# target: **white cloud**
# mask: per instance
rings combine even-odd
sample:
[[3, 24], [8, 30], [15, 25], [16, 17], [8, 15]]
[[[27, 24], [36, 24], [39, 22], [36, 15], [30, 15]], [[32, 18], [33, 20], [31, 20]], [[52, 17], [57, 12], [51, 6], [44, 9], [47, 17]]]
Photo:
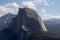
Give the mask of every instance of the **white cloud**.
[[36, 4], [38, 4], [46, 6], [50, 6], [52, 4], [56, 4], [54, 2], [50, 2], [50, 0], [34, 0], [32, 1]]
[[22, 4], [24, 7], [28, 7], [34, 9], [36, 9], [36, 6], [40, 5], [49, 6], [52, 4], [54, 4], [54, 2], [49, 2], [49, 0], [24, 0], [22, 3]]
[[48, 6], [50, 5], [48, 1], [49, 0], [35, 0], [33, 1], [37, 4]]
[[45, 12], [47, 11], [43, 8], [42, 7], [41, 11], [45, 17], [45, 19], [50, 19], [54, 18], [59, 19], [60, 17], [60, 15], [51, 15]]
[[52, 2], [51, 2], [52, 5], [56, 3]]
[[17, 13], [19, 6], [16, 2], [11, 2], [13, 3], [8, 3], [4, 5], [5, 6], [0, 5], [0, 17], [8, 13], [17, 14]]
[[0, 17], [9, 13], [14, 14], [16, 15], [18, 10], [17, 8], [9, 8], [5, 6], [1, 6], [0, 4]]
[[35, 3], [40, 4], [44, 1], [42, 0], [34, 0]]
[[48, 0], [45, 0], [43, 1], [44, 5], [49, 6], [50, 4], [49, 5]]
[[48, 19], [52, 19], [53, 18], [60, 19], [60, 15], [49, 15], [48, 13], [48, 17], [46, 14], [47, 18]]
[[1, 12], [5, 12], [6, 10], [7, 9], [3, 6], [0, 6], [0, 10]]
[[23, 1], [22, 5], [25, 7], [32, 8], [32, 9], [36, 9], [36, 5], [31, 1]]
[[[22, 2], [22, 4], [24, 7], [28, 7], [31, 8], [36, 9], [36, 6], [39, 5], [49, 6], [50, 5], [48, 1], [49, 0], [28, 0], [30, 1], [26, 0]], [[52, 2], [52, 4], [53, 4], [53, 3]]]
[[6, 6], [16, 7], [19, 8], [19, 5], [15, 2], [11, 2], [13, 3], [7, 3]]
[[35, 0], [41, 3], [44, 1], [42, 0]]
[[44, 10], [42, 7], [41, 12], [45, 14], [46, 13], [45, 8]]
[[0, 12], [7, 13], [14, 13], [15, 11], [13, 9], [5, 7], [6, 6], [0, 6]]

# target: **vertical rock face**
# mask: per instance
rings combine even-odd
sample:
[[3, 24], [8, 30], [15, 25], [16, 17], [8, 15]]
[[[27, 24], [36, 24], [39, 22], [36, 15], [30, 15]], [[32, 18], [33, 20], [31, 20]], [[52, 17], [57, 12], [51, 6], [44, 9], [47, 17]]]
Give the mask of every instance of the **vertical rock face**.
[[13, 19], [9, 26], [9, 28], [11, 28], [14, 33], [17, 34], [21, 32], [23, 29], [23, 31], [36, 33], [36, 32], [40, 33], [41, 32], [47, 32], [47, 30], [43, 22], [39, 16], [34, 10], [27, 8], [19, 8], [18, 15], [14, 18]]

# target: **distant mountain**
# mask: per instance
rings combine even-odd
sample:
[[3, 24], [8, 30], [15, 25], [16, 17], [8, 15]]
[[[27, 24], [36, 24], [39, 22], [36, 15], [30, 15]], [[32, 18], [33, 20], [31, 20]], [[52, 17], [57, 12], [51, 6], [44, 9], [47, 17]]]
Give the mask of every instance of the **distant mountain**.
[[57, 24], [60, 24], [60, 19], [54, 19], [56, 18], [52, 19], [44, 20], [47, 21], [53, 22]]
[[45, 20], [44, 22], [47, 28], [50, 33], [56, 34], [60, 36], [60, 19], [52, 19], [48, 20]]
[[16, 16], [10, 13], [9, 13], [1, 17], [0, 18], [0, 31], [5, 28], [7, 28], [8, 25], [11, 21], [13, 17], [14, 17]]

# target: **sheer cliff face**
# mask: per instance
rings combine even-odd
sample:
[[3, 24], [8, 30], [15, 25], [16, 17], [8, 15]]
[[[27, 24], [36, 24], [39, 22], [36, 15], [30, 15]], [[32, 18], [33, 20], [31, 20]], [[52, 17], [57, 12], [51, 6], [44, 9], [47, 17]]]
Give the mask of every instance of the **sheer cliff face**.
[[18, 33], [22, 30], [29, 32], [31, 31], [32, 32], [47, 32], [47, 30], [43, 22], [39, 16], [34, 10], [27, 8], [19, 8], [18, 15], [14, 18], [13, 18], [12, 22], [11, 22], [9, 27], [13, 30], [14, 33]]

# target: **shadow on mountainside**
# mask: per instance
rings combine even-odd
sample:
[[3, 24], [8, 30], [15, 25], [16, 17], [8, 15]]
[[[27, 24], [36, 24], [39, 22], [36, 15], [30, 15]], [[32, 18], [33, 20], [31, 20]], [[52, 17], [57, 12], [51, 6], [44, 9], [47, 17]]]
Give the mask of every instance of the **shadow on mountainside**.
[[0, 32], [0, 40], [17, 40], [18, 37], [14, 35], [11, 29], [7, 28], [6, 28]]
[[[28, 35], [24, 35], [26, 36], [21, 39], [24, 40], [60, 40], [60, 39], [59, 39], [53, 35], [46, 33], [39, 33], [37, 34], [31, 33], [27, 36]], [[0, 40], [19, 40], [19, 39], [18, 35], [14, 35], [14, 34], [11, 29], [7, 28], [3, 30], [0, 32]], [[28, 33], [26, 31], [26, 33], [24, 32], [26, 34]], [[22, 34], [23, 34], [24, 33], [22, 33]]]

